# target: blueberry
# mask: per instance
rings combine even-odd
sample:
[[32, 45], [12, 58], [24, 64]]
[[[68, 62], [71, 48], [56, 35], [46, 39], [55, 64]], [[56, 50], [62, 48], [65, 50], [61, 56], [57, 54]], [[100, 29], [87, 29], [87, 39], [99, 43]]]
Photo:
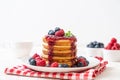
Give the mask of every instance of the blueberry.
[[63, 64], [59, 64], [59, 67], [63, 67]]
[[96, 43], [95, 48], [100, 48], [99, 44], [97, 44]]
[[84, 64], [82, 62], [78, 62], [80, 63], [77, 63], [77, 67], [84, 67]]
[[88, 44], [87, 46], [88, 48], [90, 44]]
[[102, 43], [100, 43], [100, 48], [104, 48], [104, 44]]
[[55, 31], [53, 30], [49, 30], [48, 35], [54, 35], [55, 33]]
[[83, 58], [83, 56], [79, 56], [78, 58]]
[[94, 45], [94, 42], [90, 42], [91, 45]]
[[36, 63], [35, 59], [31, 58], [29, 60], [30, 65], [36, 65]]
[[86, 65], [87, 63], [86, 67], [87, 66], [89, 65], [89, 61], [87, 60], [86, 59]]
[[95, 41], [94, 40], [93, 44], [97, 44], [99, 42]]
[[104, 48], [104, 44], [99, 42], [95, 45], [95, 48]]
[[63, 67], [69, 67], [69, 65], [68, 64], [64, 64]]
[[100, 42], [94, 41], [92, 42], [91, 42], [86, 46], [89, 48], [104, 48], [104, 44]]
[[94, 44], [92, 43], [91, 43], [86, 46], [89, 48], [94, 48]]
[[64, 67], [65, 68], [70, 66], [67, 64], [59, 64], [59, 67]]
[[29, 58], [29, 62], [34, 58], [31, 58], [33, 57]]
[[90, 43], [89, 48], [94, 48], [94, 46], [95, 45], [91, 44]]
[[57, 26], [55, 29], [55, 32], [60, 30], [59, 26], [58, 28]]
[[103, 43], [99, 42], [99, 44], [98, 42], [99, 46]]

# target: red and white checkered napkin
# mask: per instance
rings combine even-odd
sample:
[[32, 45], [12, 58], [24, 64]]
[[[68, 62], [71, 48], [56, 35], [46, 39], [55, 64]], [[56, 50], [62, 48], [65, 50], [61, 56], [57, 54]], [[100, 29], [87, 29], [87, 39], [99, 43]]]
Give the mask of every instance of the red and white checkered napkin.
[[22, 76], [35, 77], [39, 77], [52, 78], [67, 79], [82, 80], [92, 80], [99, 74], [105, 70], [106, 66], [107, 63], [108, 65], [108, 62], [103, 60], [101, 57], [96, 57], [99, 61], [100, 59], [100, 64], [96, 67], [92, 68], [82, 72], [72, 72], [64, 73], [50, 72], [40, 72], [32, 70], [28, 68], [26, 67], [28, 66], [22, 65], [17, 66], [10, 68], [6, 68], [5, 71], [6, 74], [18, 75]]

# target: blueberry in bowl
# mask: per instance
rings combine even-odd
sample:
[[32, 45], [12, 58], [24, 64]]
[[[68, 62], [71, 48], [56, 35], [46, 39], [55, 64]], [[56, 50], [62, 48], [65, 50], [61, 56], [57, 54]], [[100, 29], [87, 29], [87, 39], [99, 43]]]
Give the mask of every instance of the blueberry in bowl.
[[104, 48], [104, 44], [105, 43], [95, 41], [91, 42], [88, 44], [87, 45], [88, 48]]
[[96, 56], [103, 57], [103, 55], [104, 43], [102, 42], [95, 41], [88, 43], [86, 46], [86, 53], [88, 56], [95, 57]]

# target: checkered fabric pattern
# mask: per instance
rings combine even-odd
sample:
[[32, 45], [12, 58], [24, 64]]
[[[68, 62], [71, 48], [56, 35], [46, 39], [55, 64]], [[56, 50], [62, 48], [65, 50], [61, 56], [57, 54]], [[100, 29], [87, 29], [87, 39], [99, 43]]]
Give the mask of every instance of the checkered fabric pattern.
[[103, 72], [105, 70], [106, 66], [107, 63], [108, 65], [108, 62], [103, 60], [101, 57], [96, 57], [99, 61], [100, 59], [100, 64], [97, 66], [93, 68], [80, 72], [71, 72], [65, 73], [51, 72], [40, 72], [29, 69], [27, 66], [23, 65], [13, 66], [15, 67], [10, 68], [6, 68], [5, 70], [5, 74], [18, 75], [22, 76], [35, 77], [41, 78], [40, 77], [44, 78], [42, 77], [47, 78], [53, 78], [64, 79], [68, 79], [72, 80], [70, 79], [75, 80], [92, 80], [98, 75], [102, 73], [100, 72]]

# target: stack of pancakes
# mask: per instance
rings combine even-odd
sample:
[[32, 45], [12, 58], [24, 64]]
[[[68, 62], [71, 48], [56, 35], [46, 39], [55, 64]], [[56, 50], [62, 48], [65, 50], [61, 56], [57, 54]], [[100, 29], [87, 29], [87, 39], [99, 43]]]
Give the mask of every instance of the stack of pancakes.
[[68, 37], [70, 38], [66, 37], [68, 38], [64, 37], [65, 38], [61, 37], [57, 37], [56, 39], [56, 36], [45, 36], [43, 39], [43, 46], [42, 53], [43, 51], [42, 58], [46, 59], [46, 62], [47, 60], [49, 64], [54, 63], [52, 62], [57, 62], [61, 64], [68, 64], [69, 66], [73, 66], [75, 64], [76, 52], [76, 43], [75, 45], [76, 41], [76, 38], [74, 37]]

